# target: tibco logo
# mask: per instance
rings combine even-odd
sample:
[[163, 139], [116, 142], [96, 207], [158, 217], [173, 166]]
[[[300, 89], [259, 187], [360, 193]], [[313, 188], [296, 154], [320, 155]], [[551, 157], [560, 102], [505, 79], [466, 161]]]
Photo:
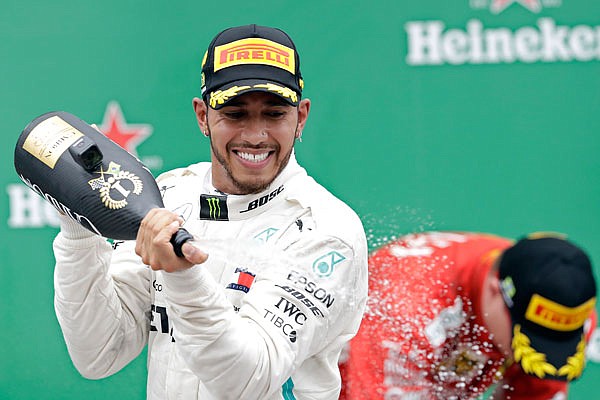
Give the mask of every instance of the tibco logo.
[[290, 342], [295, 343], [297, 339], [297, 332], [291, 324], [287, 323], [284, 319], [277, 315], [273, 312], [265, 308], [265, 313], [264, 318], [271, 322], [274, 326], [282, 330], [283, 334], [289, 338]]

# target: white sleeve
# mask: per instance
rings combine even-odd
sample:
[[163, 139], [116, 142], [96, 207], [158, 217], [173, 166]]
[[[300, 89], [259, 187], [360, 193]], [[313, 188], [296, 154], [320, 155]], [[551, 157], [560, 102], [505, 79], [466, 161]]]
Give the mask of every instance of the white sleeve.
[[[55, 309], [71, 359], [80, 373], [87, 378], [96, 379], [105, 377], [117, 372], [139, 355], [148, 340], [150, 302], [149, 287], [150, 271], [131, 256], [132, 251], [115, 251], [114, 258], [111, 245], [104, 239], [89, 232], [74, 222], [61, 217], [61, 231], [55, 239], [53, 244], [56, 261], [54, 278], [55, 290]], [[110, 267], [112, 257], [114, 265]]]
[[[257, 275], [238, 312], [234, 312], [230, 302], [226, 299], [222, 286], [215, 281], [203, 264], [184, 271], [163, 275], [167, 297], [172, 313], [175, 340], [190, 369], [197, 375], [216, 399], [258, 399], [267, 398], [279, 389], [306, 359], [321, 354], [337, 372], [337, 358], [345, 342], [357, 332], [366, 299], [366, 254], [356, 254], [352, 248], [335, 237], [305, 239], [288, 248], [285, 255], [270, 253], [261, 260], [273, 266]], [[320, 270], [318, 264], [321, 255], [323, 263]]]

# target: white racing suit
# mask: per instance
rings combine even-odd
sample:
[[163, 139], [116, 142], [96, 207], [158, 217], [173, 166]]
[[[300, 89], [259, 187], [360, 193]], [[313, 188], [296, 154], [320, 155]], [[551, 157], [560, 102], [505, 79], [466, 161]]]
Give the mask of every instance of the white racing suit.
[[54, 244], [56, 260], [55, 279], [55, 308], [71, 358], [82, 375], [95, 380], [114, 374], [136, 357], [148, 345], [147, 399], [176, 399], [338, 399], [340, 387], [338, 359], [343, 346], [358, 330], [367, 296], [367, 244], [361, 222], [353, 211], [309, 177], [292, 156], [288, 165], [266, 191], [259, 194], [239, 196], [222, 194], [211, 185], [211, 163], [199, 163], [163, 174], [158, 179], [166, 208], [182, 215], [185, 228], [195, 236], [198, 246], [209, 254], [208, 262], [176, 273], [154, 272], [134, 253], [134, 241], [110, 243], [64, 218]]

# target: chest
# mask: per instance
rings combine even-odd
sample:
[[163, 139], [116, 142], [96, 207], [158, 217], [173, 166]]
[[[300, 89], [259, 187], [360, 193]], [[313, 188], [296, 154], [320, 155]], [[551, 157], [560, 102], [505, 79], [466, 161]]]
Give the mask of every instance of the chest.
[[[309, 234], [314, 224], [309, 211], [304, 209], [293, 203], [273, 202], [266, 211], [251, 217], [228, 220], [208, 218], [206, 210], [206, 202], [196, 197], [195, 201], [180, 198], [165, 205], [181, 215], [185, 221], [183, 225], [194, 237], [197, 245], [209, 254], [208, 261], [202, 265], [223, 288], [226, 296], [236, 310], [241, 306], [242, 299], [250, 291], [255, 280], [268, 269], [274, 268], [273, 259], [279, 259], [286, 249], [304, 235]], [[226, 211], [224, 204], [218, 205], [216, 203], [211, 206], [209, 215], [215, 216]], [[154, 290], [154, 303], [166, 306], [163, 291]], [[162, 286], [162, 272], [154, 273], [154, 288]]]
[[404, 329], [405, 335], [394, 340], [385, 343], [386, 357], [383, 364], [385, 381], [402, 385], [406, 382], [420, 382], [420, 386], [430, 388], [433, 393], [444, 393], [449, 396], [454, 393], [459, 399], [467, 388], [475, 389], [487, 387], [499, 377], [498, 373], [503, 363], [503, 359], [495, 348], [486, 328], [477, 323], [469, 304], [464, 304], [465, 299], [456, 295], [454, 302], [433, 312], [426, 318], [413, 320], [409, 323], [404, 320], [405, 326], [412, 326], [410, 334]]

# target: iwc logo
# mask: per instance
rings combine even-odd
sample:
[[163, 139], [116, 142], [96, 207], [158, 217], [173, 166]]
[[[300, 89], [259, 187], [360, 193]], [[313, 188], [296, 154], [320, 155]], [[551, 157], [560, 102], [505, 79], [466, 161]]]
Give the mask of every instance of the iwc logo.
[[127, 197], [132, 193], [136, 195], [140, 195], [143, 189], [143, 184], [140, 178], [130, 172], [121, 170], [121, 166], [114, 162], [110, 162], [108, 169], [105, 171], [101, 168], [99, 172], [100, 177], [92, 180], [88, 182], [93, 190], [99, 189], [101, 199], [105, 207], [112, 209], [119, 209], [123, 208], [128, 204]]

